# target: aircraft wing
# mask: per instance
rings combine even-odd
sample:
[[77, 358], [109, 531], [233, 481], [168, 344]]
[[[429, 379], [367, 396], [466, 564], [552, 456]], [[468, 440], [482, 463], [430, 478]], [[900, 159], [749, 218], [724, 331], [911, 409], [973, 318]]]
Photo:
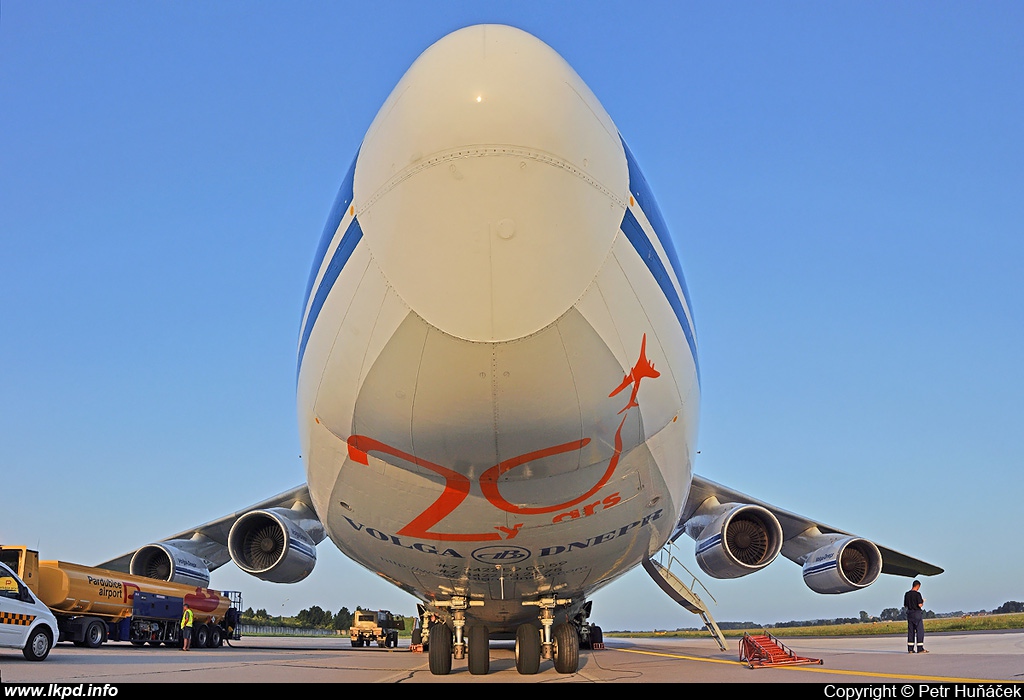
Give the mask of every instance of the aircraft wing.
[[[173, 558], [174, 554], [183, 552], [203, 560], [209, 572], [232, 560], [228, 548], [229, 532], [239, 519], [256, 511], [269, 511], [275, 508], [289, 523], [293, 523], [307, 535], [315, 558], [315, 546], [325, 538], [326, 534], [314, 511], [307, 485], [303, 484], [248, 507], [198, 526], [181, 532], [99, 564], [98, 567], [115, 571], [130, 572], [130, 563], [134, 555], [143, 549], [162, 548], [173, 548], [168, 554]], [[289, 530], [291, 537], [284, 540], [287, 544], [300, 545], [301, 534]]]
[[[815, 541], [814, 536], [831, 535], [855, 537], [855, 535], [808, 518], [782, 509], [694, 474], [689, 496], [672, 539], [677, 539], [685, 530], [685, 526], [711, 498], [721, 503], [731, 503], [755, 505], [770, 511], [781, 525], [783, 541], [781, 554], [795, 563], [803, 565], [806, 558], [813, 551], [805, 542]], [[882, 573], [909, 577], [921, 575], [933, 576], [943, 572], [942, 568], [876, 544], [882, 556]]]

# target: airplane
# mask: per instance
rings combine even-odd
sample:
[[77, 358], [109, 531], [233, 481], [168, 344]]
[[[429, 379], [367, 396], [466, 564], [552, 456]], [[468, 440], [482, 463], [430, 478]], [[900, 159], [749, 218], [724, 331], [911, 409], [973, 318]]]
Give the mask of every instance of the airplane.
[[307, 482], [245, 509], [139, 548], [100, 566], [206, 587], [212, 571], [230, 561], [262, 580], [294, 584], [312, 572], [319, 543], [328, 538], [347, 556], [418, 599], [422, 623], [413, 636], [426, 647], [432, 674], [450, 674], [453, 660], [467, 658], [471, 674], [488, 674], [490, 639], [514, 639], [517, 671], [537, 674], [543, 657], [561, 674], [578, 671], [580, 648], [601, 638], [600, 628], [590, 624], [591, 595], [685, 534], [695, 541], [697, 562], [713, 578], [739, 578], [764, 568], [780, 554], [802, 566], [805, 585], [825, 595], [864, 589], [881, 575], [937, 575], [943, 569], [740, 493], [693, 473], [701, 386], [693, 308], [675, 245], [639, 165], [605, 109], [580, 77], [551, 47], [524, 31], [504, 25], [477, 25], [454, 31], [425, 50], [400, 80], [367, 130], [332, 206], [315, 252], [299, 326], [296, 370], [298, 422]]

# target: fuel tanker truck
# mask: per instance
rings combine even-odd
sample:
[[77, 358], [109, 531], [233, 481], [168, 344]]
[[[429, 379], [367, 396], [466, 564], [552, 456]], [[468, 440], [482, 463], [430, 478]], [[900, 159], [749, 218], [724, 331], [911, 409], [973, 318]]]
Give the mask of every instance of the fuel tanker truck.
[[185, 602], [193, 612], [192, 644], [194, 648], [220, 647], [224, 640], [240, 639], [239, 623], [242, 606], [241, 593], [236, 591], [218, 591], [60, 561], [40, 561], [36, 551], [23, 546], [0, 546], [0, 561], [13, 569], [39, 600], [56, 615], [59, 631], [59, 641], [94, 648], [108, 641], [128, 641], [137, 646], [163, 644], [176, 647], [181, 644], [180, 623]]

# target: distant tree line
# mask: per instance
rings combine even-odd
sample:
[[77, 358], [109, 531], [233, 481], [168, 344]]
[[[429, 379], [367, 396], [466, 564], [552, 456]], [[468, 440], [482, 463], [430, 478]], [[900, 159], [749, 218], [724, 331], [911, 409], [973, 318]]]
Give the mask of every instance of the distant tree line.
[[[749, 621], [741, 622], [729, 621], [716, 623], [721, 630], [785, 628], [827, 626], [860, 623], [899, 621], [906, 621], [906, 609], [893, 607], [882, 610], [879, 616], [872, 616], [861, 610], [858, 617], [806, 620], [794, 620], [766, 625]], [[1008, 601], [991, 611], [983, 610], [967, 613], [960, 611], [939, 614], [929, 610], [922, 611], [925, 619], [960, 617], [976, 615], [1024, 613], [1024, 602]], [[680, 627], [674, 631], [696, 631], [703, 628], [689, 627]]]
[[[779, 622], [771, 627], [798, 627], [819, 626], [892, 621], [903, 621], [907, 620], [905, 607], [896, 608], [892, 607], [882, 610], [879, 616], [875, 617], [871, 616], [865, 611], [860, 611], [860, 618], [843, 618]], [[983, 610], [970, 613], [959, 611], [948, 613], [938, 614], [930, 610], [923, 610], [923, 619], [932, 619], [940, 617], [962, 617], [966, 615], [1002, 614], [1024, 612], [1024, 602], [1009, 601], [990, 612]], [[721, 629], [727, 629], [720, 624]]]
[[[252, 607], [247, 608], [242, 614], [242, 624], [266, 625], [271, 624], [287, 627], [339, 630], [347, 634], [352, 624], [354, 613], [343, 607], [336, 613], [323, 609], [319, 606], [315, 605], [300, 611], [293, 617], [275, 616], [269, 615], [266, 609], [261, 608], [254, 611]], [[405, 624], [405, 631], [409, 632], [413, 627], [415, 617], [397, 615], [394, 617], [403, 619]], [[356, 611], [370, 609], [358, 605]]]
[[1012, 601], [1008, 601], [998, 608], [992, 611], [995, 614], [1019, 613], [1024, 612], [1024, 602]]
[[749, 622], [730, 622], [718, 623], [718, 627], [722, 630], [727, 630], [750, 629], [763, 626], [756, 623], [747, 621]]

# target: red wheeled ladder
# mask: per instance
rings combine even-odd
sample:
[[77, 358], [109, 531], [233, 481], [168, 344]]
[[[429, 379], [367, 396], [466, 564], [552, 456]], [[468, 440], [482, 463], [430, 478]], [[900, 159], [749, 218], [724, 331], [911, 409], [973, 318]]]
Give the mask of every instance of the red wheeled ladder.
[[819, 659], [797, 656], [778, 639], [765, 632], [761, 635], [744, 634], [740, 642], [739, 649], [740, 660], [746, 662], [750, 668], [757, 668], [781, 665], [814, 664], [823, 665], [823, 661]]

